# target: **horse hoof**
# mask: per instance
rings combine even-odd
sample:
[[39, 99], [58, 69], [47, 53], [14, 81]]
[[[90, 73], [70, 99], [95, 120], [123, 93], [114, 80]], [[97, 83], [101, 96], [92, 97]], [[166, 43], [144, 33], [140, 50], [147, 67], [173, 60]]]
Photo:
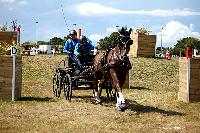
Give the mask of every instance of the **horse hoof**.
[[122, 104], [118, 104], [116, 108], [117, 111], [120, 112], [124, 112], [127, 108], [126, 104], [124, 103], [120, 103]]
[[100, 104], [101, 102], [101, 100], [100, 99], [96, 99], [95, 102], [96, 104]]

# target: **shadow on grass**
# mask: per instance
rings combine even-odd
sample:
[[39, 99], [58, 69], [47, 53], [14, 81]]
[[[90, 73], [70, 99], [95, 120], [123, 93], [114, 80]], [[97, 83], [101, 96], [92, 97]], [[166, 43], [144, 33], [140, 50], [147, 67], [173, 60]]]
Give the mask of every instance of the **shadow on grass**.
[[46, 97], [43, 98], [39, 97], [22, 97], [18, 100], [21, 101], [32, 101], [41, 102], [45, 102], [52, 101], [52, 98]]
[[88, 96], [84, 95], [85, 96], [72, 96], [73, 99], [75, 99], [79, 98], [85, 101], [86, 100], [92, 99], [94, 97], [89, 95]]
[[148, 88], [142, 87], [138, 87], [130, 86], [130, 90], [131, 89], [144, 90], [151, 90]]
[[[156, 107], [142, 105], [137, 103], [137, 102], [127, 99], [126, 98], [127, 108], [128, 109], [134, 112], [137, 112], [137, 114], [146, 113], [157, 113], [168, 116], [185, 116], [186, 114], [179, 112], [170, 110], [166, 110], [160, 109]], [[89, 103], [96, 104], [95, 101], [94, 97], [90, 95], [86, 95], [82, 96], [73, 96], [72, 98], [76, 100], [74, 101], [80, 102], [84, 102]], [[115, 107], [116, 101], [113, 99], [111, 100], [105, 96], [103, 96], [101, 97], [102, 103], [101, 101], [100, 105], [111, 108]]]
[[175, 116], [175, 115], [179, 116], [183, 116], [186, 114], [179, 112], [170, 110], [166, 111], [167, 110], [160, 109], [156, 107], [142, 105], [137, 103], [138, 102], [127, 100], [128, 109], [131, 109], [129, 110], [139, 113], [137, 114], [144, 113], [151, 113], [151, 112], [155, 113], [159, 113], [163, 115], [170, 116]]
[[91, 90], [92, 92], [93, 88], [94, 87], [77, 87], [72, 89], [77, 90]]
[[[72, 96], [73, 99], [78, 102], [84, 102], [94, 104], [96, 104], [95, 98], [93, 96], [89, 95], [88, 96], [84, 95], [85, 96]], [[105, 96], [101, 96], [101, 103], [100, 104], [107, 107], [111, 106], [115, 106], [115, 102], [114, 98], [110, 99]]]
[[95, 101], [93, 96], [89, 95], [77, 96], [73, 95], [72, 98], [72, 100], [76, 102], [79, 102], [84, 103], [82, 102], [86, 103], [89, 103], [93, 104], [94, 102]]

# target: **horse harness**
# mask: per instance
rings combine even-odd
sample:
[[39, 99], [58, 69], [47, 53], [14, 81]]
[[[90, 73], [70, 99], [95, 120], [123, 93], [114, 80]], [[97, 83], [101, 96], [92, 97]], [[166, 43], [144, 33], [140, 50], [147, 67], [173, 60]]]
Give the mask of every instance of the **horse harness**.
[[132, 68], [131, 64], [127, 55], [123, 55], [123, 57], [120, 52], [121, 52], [119, 48], [117, 46], [116, 48], [109, 50], [105, 50], [107, 51], [103, 53], [103, 55], [98, 63], [99, 64], [94, 64], [98, 66], [99, 65], [103, 67], [99, 67], [98, 70], [100, 70], [104, 73], [107, 73], [110, 68], [117, 67], [120, 69], [122, 67], [127, 69], [125, 70], [130, 70]]

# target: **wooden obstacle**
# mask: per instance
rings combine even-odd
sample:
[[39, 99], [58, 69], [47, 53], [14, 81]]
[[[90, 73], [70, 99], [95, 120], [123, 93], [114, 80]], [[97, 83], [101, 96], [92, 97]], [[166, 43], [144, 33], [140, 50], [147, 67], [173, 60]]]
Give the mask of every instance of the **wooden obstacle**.
[[14, 44], [19, 44], [19, 32], [7, 31], [1, 31], [0, 34], [0, 47], [1, 45], [0, 52], [0, 99], [3, 100], [17, 100], [21, 97], [22, 79], [22, 58], [23, 57], [14, 55], [15, 56], [7, 55], [3, 55], [8, 53], [3, 50], [9, 48]]
[[13, 41], [15, 41], [15, 43], [18, 43], [18, 35], [19, 37], [18, 32], [6, 31], [1, 31], [0, 34], [0, 42], [4, 42], [8, 44], [12, 44]]
[[131, 38], [133, 41], [133, 43], [130, 48], [130, 53], [131, 57], [139, 57], [137, 56], [144, 57], [154, 57], [155, 55], [155, 51], [156, 39], [156, 35], [147, 35], [135, 34], [131, 34]]
[[19, 34], [18, 32], [6, 31], [0, 31], [0, 55], [5, 55], [9, 54], [9, 51], [6, 50], [8, 49], [13, 45], [19, 44]]
[[16, 56], [15, 66], [15, 70], [13, 75], [13, 57], [9, 55], [0, 55], [0, 99], [3, 100], [12, 100], [12, 89], [13, 85], [15, 87], [14, 90], [15, 91], [14, 96], [14, 100], [18, 100], [21, 96], [22, 80], [22, 57], [20, 56]]
[[199, 102], [200, 100], [200, 57], [190, 58], [187, 59], [186, 57], [180, 57], [179, 60], [179, 87], [178, 98], [180, 101], [187, 102]]

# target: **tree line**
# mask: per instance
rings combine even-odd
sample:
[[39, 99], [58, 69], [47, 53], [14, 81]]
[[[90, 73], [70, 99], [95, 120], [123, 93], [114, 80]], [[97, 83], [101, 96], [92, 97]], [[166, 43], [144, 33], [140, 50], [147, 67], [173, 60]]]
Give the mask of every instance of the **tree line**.
[[21, 44], [23, 45], [28, 45], [32, 46], [41, 45], [64, 45], [66, 40], [70, 37], [68, 35], [67, 37], [63, 37], [65, 38], [63, 39], [59, 37], [55, 37], [51, 38], [48, 42], [44, 41], [37, 41], [37, 44], [36, 42], [28, 41], [25, 42]]
[[[200, 40], [198, 38], [190, 37], [185, 37], [187, 38], [183, 38], [177, 41], [177, 43], [173, 46], [175, 47], [162, 47], [162, 51], [161, 52], [161, 47], [157, 47], [156, 50], [156, 54], [160, 54], [161, 53], [165, 54], [167, 51], [171, 53], [173, 55], [179, 55], [181, 53], [182, 56], [185, 56], [186, 52], [186, 48], [189, 47], [195, 49], [197, 49], [199, 52], [200, 55]], [[119, 34], [118, 32], [114, 32], [112, 33], [108, 36], [99, 40], [98, 45], [97, 45], [100, 50], [105, 50], [113, 47], [117, 44], [118, 40]]]
[[[164, 54], [165, 54], [167, 50], [169, 52], [173, 55], [179, 55], [181, 53], [182, 56], [185, 56], [186, 54], [186, 48], [189, 47], [195, 49], [199, 51], [198, 54], [200, 54], [200, 40], [198, 38], [190, 37], [185, 37], [187, 38], [183, 38], [177, 41], [178, 42], [174, 45], [173, 49], [172, 47], [162, 48]], [[157, 47], [156, 52], [158, 55], [161, 51], [161, 47]]]
[[[175, 47], [162, 47], [162, 52], [164, 55], [167, 51], [169, 52], [173, 55], [179, 55], [181, 52], [182, 56], [185, 56], [187, 46], [188, 47], [189, 47], [199, 50], [199, 54], [200, 52], [200, 40], [197, 38], [191, 37], [187, 37], [179, 40], [177, 42], [174, 46]], [[98, 49], [103, 50], [109, 49], [114, 47], [118, 42], [119, 34], [118, 32], [114, 32], [110, 34], [110, 35], [99, 40], [98, 45], [97, 44]], [[69, 36], [65, 37], [63, 38], [65, 39], [63, 39], [59, 37], [55, 37], [51, 38], [48, 42], [42, 41], [37, 41], [37, 43], [36, 43], [29, 41], [24, 42], [22, 45], [28, 45], [32, 46], [41, 45], [52, 45], [56, 46], [59, 50], [63, 49], [64, 45], [66, 40], [69, 39]], [[157, 47], [156, 50], [156, 54], [162, 53], [161, 52], [161, 47]]]

